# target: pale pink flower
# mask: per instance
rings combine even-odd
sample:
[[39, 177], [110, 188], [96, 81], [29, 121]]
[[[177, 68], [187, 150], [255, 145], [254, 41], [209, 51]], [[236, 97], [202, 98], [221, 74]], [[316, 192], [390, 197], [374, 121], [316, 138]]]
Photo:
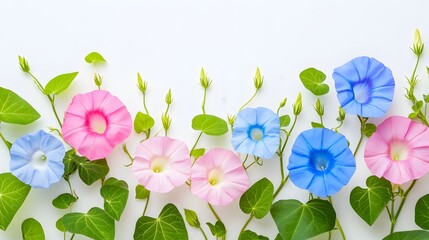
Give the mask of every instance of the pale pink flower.
[[96, 90], [88, 93], [76, 95], [67, 109], [62, 129], [62, 135], [65, 141], [78, 151], [82, 155], [86, 157], [90, 160], [95, 160], [107, 157], [113, 150], [116, 145], [121, 143], [130, 135], [132, 128], [132, 121], [131, 116], [124, 104], [116, 97], [112, 95], [107, 91], [100, 90]]
[[421, 177], [429, 171], [429, 128], [419, 123], [413, 121], [408, 118], [399, 116], [393, 116], [388, 118], [378, 126], [376, 131], [369, 139], [366, 145], [364, 157], [367, 165], [371, 172], [378, 177], [383, 177], [395, 184], [402, 184], [411, 180], [417, 179]]
[[140, 184], [144, 186], [148, 190], [161, 193], [165, 193], [170, 191], [176, 187], [182, 185], [189, 179], [191, 170], [191, 164], [190, 153], [186, 144], [182, 141], [165, 137], [153, 137], [142, 142], [137, 148], [134, 163], [133, 161], [132, 170]]
[[240, 196], [249, 188], [249, 180], [246, 172], [242, 165], [242, 163], [236, 154], [226, 149], [217, 148], [211, 150], [197, 160], [192, 168], [191, 179], [191, 189], [192, 193], [205, 200], [213, 205], [223, 206], [227, 205]]

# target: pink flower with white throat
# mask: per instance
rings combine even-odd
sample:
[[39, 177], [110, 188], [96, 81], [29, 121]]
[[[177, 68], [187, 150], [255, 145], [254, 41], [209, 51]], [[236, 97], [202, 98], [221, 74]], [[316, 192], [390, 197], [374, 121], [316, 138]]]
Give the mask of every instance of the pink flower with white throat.
[[107, 91], [101, 90], [96, 90], [91, 92], [77, 95], [73, 98], [72, 103], [68, 106], [62, 128], [62, 135], [65, 141], [78, 151], [81, 154], [91, 160], [101, 159], [107, 157], [113, 150], [115, 146], [121, 143], [130, 135], [132, 128], [132, 121], [131, 116], [124, 104], [116, 97], [112, 95]]
[[211, 150], [197, 160], [192, 168], [191, 179], [191, 189], [192, 193], [205, 200], [213, 205], [223, 206], [227, 205], [243, 194], [249, 187], [249, 180], [246, 172], [242, 165], [241, 161], [235, 153], [225, 149], [217, 148]]
[[182, 185], [189, 179], [191, 170], [191, 163], [190, 154], [187, 145], [182, 141], [165, 137], [153, 137], [142, 142], [137, 148], [134, 163], [133, 161], [132, 170], [140, 184], [150, 191], [161, 193], [165, 193], [170, 191], [176, 187]]

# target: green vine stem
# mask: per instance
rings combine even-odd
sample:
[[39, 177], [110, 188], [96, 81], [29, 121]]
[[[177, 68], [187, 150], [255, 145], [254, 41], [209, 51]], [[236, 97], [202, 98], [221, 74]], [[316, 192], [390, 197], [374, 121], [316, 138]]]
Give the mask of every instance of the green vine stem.
[[0, 131], [0, 137], [8, 149], [9, 151], [11, 147], [11, 143], [5, 139], [5, 138]]
[[245, 104], [240, 107], [239, 112], [251, 102], [256, 96], [259, 91], [259, 89], [256, 89], [254, 94], [252, 96]]
[[[336, 218], [336, 225], [341, 235], [343, 240], [346, 240], [345, 234], [339, 221], [337, 217]], [[328, 196], [328, 201], [333, 205], [332, 199], [331, 196]]]
[[[193, 146], [190, 151], [190, 153], [191, 155], [193, 151], [196, 147], [203, 133], [202, 131], [201, 131], [198, 136]], [[195, 159], [192, 165], [194, 165], [196, 160]]]
[[[222, 222], [222, 221], [219, 216], [216, 212], [212, 205], [209, 203], [208, 202], [208, 206], [210, 210], [216, 219], [217, 221]], [[226, 238], [226, 233], [222, 238], [222, 240], [225, 240]]]
[[363, 138], [365, 134], [366, 123], [368, 119], [368, 118], [363, 117], [359, 116], [358, 117], [358, 118], [361, 124], [360, 131], [360, 137], [357, 145], [353, 154], [356, 157], [357, 154], [362, 142]]
[[202, 228], [201, 225], [198, 227], [202, 234], [205, 240], [208, 240], [208, 238], [206, 234]]
[[406, 200], [408, 195], [415, 185], [417, 181], [418, 180], [413, 180], [410, 186], [404, 193], [401, 197], [401, 201], [399, 206], [395, 214], [394, 213], [394, 199], [392, 199], [391, 220], [391, 224], [390, 233], [393, 233], [394, 231], [395, 226]]
[[248, 219], [243, 226], [240, 232], [239, 236], [241, 236], [245, 230], [248, 225], [254, 217], [253, 213], [252, 215], [251, 213]]
[[150, 193], [149, 191], [148, 195], [145, 205], [144, 210], [142, 216], [145, 216], [148, 206], [150, 199]]

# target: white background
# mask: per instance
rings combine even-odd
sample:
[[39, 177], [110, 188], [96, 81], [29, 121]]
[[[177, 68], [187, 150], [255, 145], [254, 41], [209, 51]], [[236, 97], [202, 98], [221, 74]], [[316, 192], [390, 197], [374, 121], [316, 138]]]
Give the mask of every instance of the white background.
[[[192, 117], [201, 112], [200, 105], [203, 93], [198, 81], [202, 66], [214, 82], [208, 93], [206, 112], [224, 117], [228, 114], [235, 114], [239, 108], [253, 93], [253, 77], [256, 67], [260, 67], [265, 79], [263, 89], [250, 106], [265, 106], [275, 110], [282, 99], [288, 97], [288, 104], [283, 113], [291, 113], [291, 104], [300, 90], [303, 94], [304, 110], [292, 139], [302, 130], [310, 128], [310, 120], [317, 121], [317, 117], [312, 108], [315, 100], [303, 87], [298, 78], [300, 72], [309, 67], [315, 67], [327, 73], [327, 82], [331, 87], [330, 94], [321, 98], [326, 105], [326, 126], [335, 127], [337, 103], [331, 75], [333, 69], [358, 56], [365, 55], [375, 57], [392, 69], [397, 85], [393, 104], [388, 114], [407, 115], [411, 109], [404, 96], [405, 76], [410, 76], [415, 59], [410, 49], [415, 27], [421, 29], [423, 41], [429, 39], [428, 1], [374, 1], [370, 0], [352, 1], [222, 1], [101, 1], [76, 0], [72, 1], [17, 1], [0, 2], [0, 86], [12, 89], [29, 101], [42, 115], [41, 119], [29, 126], [0, 125], [0, 130], [10, 142], [26, 133], [57, 125], [47, 100], [37, 89], [32, 80], [18, 69], [18, 53], [28, 59], [33, 73], [44, 83], [58, 74], [75, 71], [80, 72], [70, 89], [56, 99], [58, 109], [61, 115], [75, 94], [95, 89], [92, 79], [94, 69], [83, 61], [84, 56], [91, 51], [99, 51], [109, 63], [97, 69], [104, 77], [103, 88], [118, 96], [127, 106], [132, 115], [143, 108], [140, 94], [136, 87], [136, 72], [141, 72], [143, 78], [149, 82], [147, 100], [150, 113], [157, 120], [156, 131], [160, 128], [160, 117], [163, 110], [165, 93], [171, 87], [174, 99], [170, 112], [173, 119], [170, 136], [184, 140], [192, 147], [198, 133], [190, 128]], [[62, 181], [47, 190], [33, 189], [6, 232], [0, 232], [0, 239], [12, 240], [21, 238], [20, 225], [25, 218], [34, 217], [42, 223], [47, 239], [62, 239], [62, 235], [55, 227], [55, 221], [68, 211], [55, 209], [51, 204], [52, 199], [68, 190], [66, 183]], [[350, 192], [356, 185], [363, 186], [370, 173], [362, 159], [362, 147], [357, 159], [357, 171], [349, 185], [333, 197], [335, 209], [349, 239], [380, 239], [388, 233], [390, 224], [385, 212], [371, 228], [354, 213], [348, 202]], [[132, 239], [135, 223], [143, 211], [144, 202], [133, 199], [136, 181], [129, 168], [123, 166], [129, 162], [119, 147], [107, 160], [111, 170], [108, 176], [126, 180], [130, 187], [129, 201], [120, 222], [116, 224], [116, 239]], [[174, 202], [180, 210], [187, 208], [197, 210], [201, 222], [214, 221], [205, 203], [194, 196], [184, 185], [167, 194], [152, 194], [148, 212], [149, 216], [156, 216], [167, 202]], [[73, 207], [74, 211], [85, 212], [94, 206], [102, 207], [103, 201], [99, 194], [100, 183], [85, 186], [76, 175], [71, 180], [80, 198]], [[417, 199], [428, 193], [429, 176], [418, 182], [407, 202], [397, 225], [397, 230], [417, 229], [414, 220], [414, 206]], [[216, 208], [228, 228], [228, 239], [235, 239], [247, 218], [239, 209], [236, 201], [226, 207]], [[266, 175], [277, 187], [280, 173], [278, 159], [265, 160], [263, 167], [252, 167], [249, 172], [252, 183]], [[273, 239], [278, 232], [269, 214], [264, 220], [254, 220], [248, 228]], [[355, 116], [348, 116], [343, 130], [354, 149], [358, 139], [358, 122]], [[305, 202], [309, 195], [289, 182], [277, 199], [296, 198]], [[204, 136], [199, 146], [231, 148], [228, 135], [216, 138]], [[8, 171], [9, 156], [5, 146], [0, 143], [0, 172]], [[126, 141], [132, 153], [141, 137], [134, 134]], [[427, 73], [422, 67], [418, 72], [423, 80], [420, 90], [428, 89]], [[202, 239], [201, 234], [188, 226], [191, 239]], [[421, 64], [428, 65], [428, 55], [424, 54]], [[385, 118], [370, 120], [377, 124]], [[341, 239], [336, 231], [333, 239]], [[322, 235], [319, 239], [326, 239], [328, 235]], [[75, 239], [86, 239], [78, 235]]]

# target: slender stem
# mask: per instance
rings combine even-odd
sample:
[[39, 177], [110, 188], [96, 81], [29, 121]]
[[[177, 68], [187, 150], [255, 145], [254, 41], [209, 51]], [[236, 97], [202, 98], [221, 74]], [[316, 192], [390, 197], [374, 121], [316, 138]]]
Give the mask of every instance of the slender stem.
[[252, 97], [239, 109], [239, 112], [253, 100], [257, 94], [259, 90], [260, 89], [256, 89], [256, 90]]
[[149, 113], [148, 109], [146, 105], [146, 99], [145, 95], [146, 95], [143, 91], [143, 104], [146, 114], [149, 115]]
[[0, 137], [6, 146], [7, 146], [7, 147], [9, 151], [11, 147], [11, 143], [6, 140], [4, 136], [3, 136], [1, 132], [0, 133]]
[[57, 113], [54, 103], [55, 99], [55, 95], [54, 94], [51, 98], [49, 95], [47, 95], [51, 103], [51, 106], [55, 116], [60, 127], [62, 128], [62, 124], [60, 119]]
[[362, 133], [361, 132], [360, 138], [357, 145], [353, 155], [356, 156], [357, 153], [359, 149], [363, 139], [364, 134]]
[[287, 143], [294, 128], [296, 124], [297, 120], [297, 115], [295, 115], [292, 126], [291, 127], [287, 135], [284, 143], [280, 152], [281, 153], [283, 153], [285, 149]]
[[72, 234], [71, 238], [69, 239], [72, 240], [73, 240], [75, 236], [75, 234]]
[[362, 142], [364, 135], [365, 128], [365, 124], [367, 120], [367, 118], [363, 118], [359, 116], [358, 117], [361, 124], [361, 129], [360, 127], [361, 131], [360, 138], [357, 145], [355, 150], [353, 154], [356, 157], [357, 154]]
[[413, 70], [413, 72], [411, 76], [411, 80], [414, 80], [415, 76], [415, 74], [417, 70], [420, 60], [420, 55], [417, 55], [417, 60], [415, 66]]
[[273, 196], [273, 199], [275, 199], [282, 189], [287, 181], [288, 181], [289, 177], [289, 174], [287, 177], [282, 180], [279, 186], [275, 192]]
[[328, 233], [328, 240], [331, 240], [332, 234], [330, 230]]
[[222, 222], [220, 218], [216, 212], [213, 207], [209, 202], [208, 205], [208, 206], [212, 213], [216, 219], [218, 221]]
[[243, 226], [240, 232], [239, 237], [242, 233], [243, 235], [243, 233], [248, 225], [254, 217], [253, 213], [252, 215], [251, 213], [248, 219]]
[[413, 181], [408, 189], [405, 191], [403, 196], [402, 196], [400, 204], [398, 209], [395, 215], [394, 216], [394, 221], [392, 223], [390, 232], [393, 233], [395, 226], [397, 220], [405, 203], [407, 197], [409, 193], [413, 188], [414, 187], [417, 180], [413, 180]]
[[245, 163], [247, 162], [249, 154], [246, 154], [246, 156], [242, 164], [243, 168], [245, 168]]
[[73, 195], [78, 199], [79, 199], [78, 195], [76, 193], [73, 189], [71, 183], [69, 179], [65, 179], [68, 184], [69, 188], [71, 194]]
[[395, 217], [395, 197], [392, 192], [391, 208], [391, 219], [390, 217], [391, 222], [390, 233], [393, 233], [396, 220]]
[[45, 94], [44, 88], [35, 76], [30, 72], [27, 73], [32, 77], [32, 78], [41, 92], [44, 94]]
[[190, 154], [192, 154], [192, 152], [196, 147], [203, 133], [202, 131], [201, 131], [197, 138], [197, 139], [194, 144], [190, 151]]
[[320, 120], [321, 125], [323, 125], [323, 117], [324, 116], [320, 115], [319, 114]]
[[203, 98], [202, 107], [203, 114], [206, 114], [205, 109], [206, 96], [207, 88], [204, 87], [204, 94]]
[[145, 216], [148, 206], [150, 198], [150, 192], [149, 192], [145, 205], [143, 213], [142, 217], [143, 216]]
[[208, 240], [207, 236], [201, 226], [198, 227], [203, 235], [204, 239], [207, 240]]
[[[337, 217], [336, 220], [336, 225], [341, 234], [343, 240], [347, 240], [346, 239], [344, 232], [338, 219]], [[329, 201], [333, 206], [332, 199], [329, 195], [328, 198]]]

